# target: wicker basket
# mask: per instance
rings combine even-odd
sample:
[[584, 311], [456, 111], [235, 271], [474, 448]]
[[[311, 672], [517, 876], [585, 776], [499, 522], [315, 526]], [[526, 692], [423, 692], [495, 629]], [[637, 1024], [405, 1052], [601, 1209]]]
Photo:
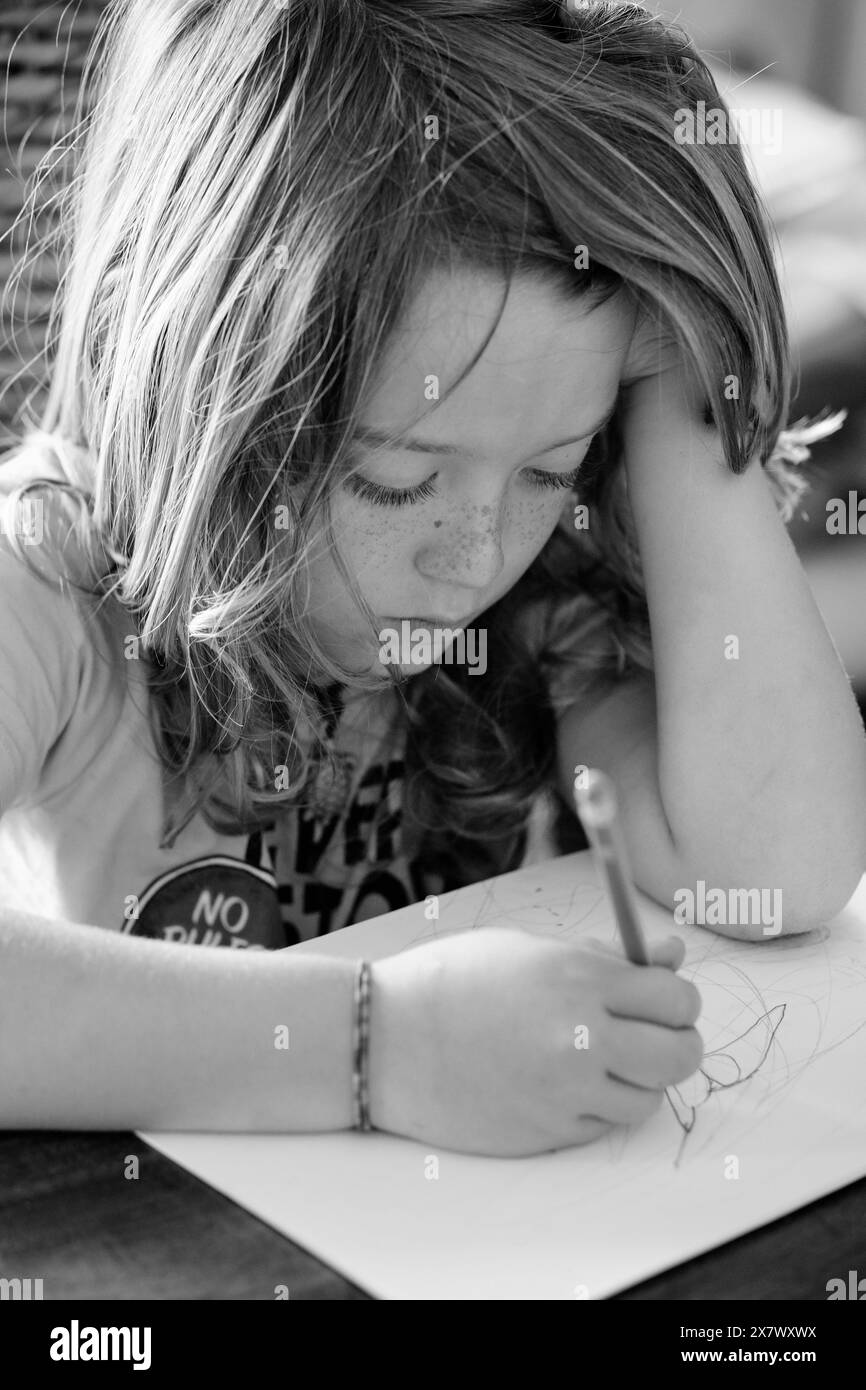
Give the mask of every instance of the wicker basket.
[[[58, 270], [53, 258], [41, 256], [12, 290], [8, 282], [14, 266], [20, 264], [26, 248], [51, 228], [52, 208], [40, 208], [30, 226], [23, 220], [12, 230], [23, 206], [27, 181], [56, 140], [69, 130], [74, 112], [85, 56], [100, 17], [111, 0], [34, 0], [0, 11], [0, 59], [3, 76], [3, 137], [0, 169], [0, 318], [0, 450], [14, 443], [28, 416], [38, 416], [45, 372], [44, 341], [50, 306], [56, 289]], [[52, 174], [52, 186], [56, 191], [57, 175]]]

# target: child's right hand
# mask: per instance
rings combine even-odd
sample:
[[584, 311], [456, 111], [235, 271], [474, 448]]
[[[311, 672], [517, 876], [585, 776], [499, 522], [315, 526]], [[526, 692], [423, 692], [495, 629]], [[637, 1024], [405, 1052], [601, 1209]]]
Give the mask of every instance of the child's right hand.
[[490, 927], [458, 933], [379, 961], [373, 964], [370, 1030], [370, 1100], [372, 1125], [435, 1146], [493, 1156], [521, 1156], [589, 1142], [615, 1124], [634, 1124], [648, 1118], [662, 1102], [664, 1087], [685, 1080], [701, 1063], [704, 1044], [693, 1026], [700, 1012], [700, 996], [693, 984], [675, 975], [686, 950], [677, 937], [652, 948], [652, 966], [636, 966], [599, 943], [577, 945], [513, 929]]

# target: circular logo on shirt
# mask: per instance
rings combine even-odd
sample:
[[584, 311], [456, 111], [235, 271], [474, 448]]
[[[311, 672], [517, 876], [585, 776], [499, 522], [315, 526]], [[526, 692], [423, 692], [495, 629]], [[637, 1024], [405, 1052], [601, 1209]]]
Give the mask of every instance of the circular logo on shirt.
[[122, 923], [123, 933], [187, 944], [222, 946], [234, 949], [280, 949], [289, 944], [282, 922], [275, 877], [267, 871], [230, 856], [213, 855], [176, 867], [152, 881], [133, 903], [130, 918]]

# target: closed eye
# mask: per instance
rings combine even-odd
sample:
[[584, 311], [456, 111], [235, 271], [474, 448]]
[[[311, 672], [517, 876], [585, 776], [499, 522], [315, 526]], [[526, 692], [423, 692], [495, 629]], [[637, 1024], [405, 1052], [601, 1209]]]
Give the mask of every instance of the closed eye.
[[348, 475], [344, 480], [344, 484], [350, 492], [373, 505], [394, 507], [415, 504], [436, 494], [435, 481], [439, 473], [435, 473], [427, 481], [409, 488], [396, 489], [372, 482], [358, 474]]
[[[345, 486], [352, 494], [373, 505], [389, 507], [398, 507], [420, 503], [437, 494], [435, 482], [439, 476], [437, 472], [424, 482], [407, 488], [392, 488], [373, 482], [357, 473], [348, 475], [343, 481]], [[581, 465], [567, 473], [555, 473], [535, 468], [524, 470], [531, 486], [539, 490], [568, 490], [576, 487], [582, 476], [583, 466]]]
[[583, 469], [579, 466], [567, 473], [552, 473], [536, 469], [528, 470], [536, 487], [543, 489], [557, 489], [566, 490], [576, 487]]

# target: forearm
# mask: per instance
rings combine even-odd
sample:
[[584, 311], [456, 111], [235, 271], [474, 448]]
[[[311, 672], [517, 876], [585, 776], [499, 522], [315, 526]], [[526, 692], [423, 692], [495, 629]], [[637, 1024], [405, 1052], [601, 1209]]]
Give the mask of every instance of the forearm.
[[718, 434], [689, 415], [683, 390], [669, 379], [657, 386], [657, 428], [645, 430], [629, 452], [629, 489], [639, 539], [652, 625], [657, 711], [657, 763], [659, 791], [679, 863], [717, 885], [778, 886], [805, 912], [835, 893], [841, 908], [866, 864], [866, 747], [857, 707], [763, 473], [756, 461], [739, 477], [726, 468]]
[[353, 962], [298, 952], [235, 952], [135, 939], [95, 928], [3, 910], [0, 921], [0, 1128], [110, 1128], [286, 1131], [339, 1129], [351, 1125], [351, 1043]]

